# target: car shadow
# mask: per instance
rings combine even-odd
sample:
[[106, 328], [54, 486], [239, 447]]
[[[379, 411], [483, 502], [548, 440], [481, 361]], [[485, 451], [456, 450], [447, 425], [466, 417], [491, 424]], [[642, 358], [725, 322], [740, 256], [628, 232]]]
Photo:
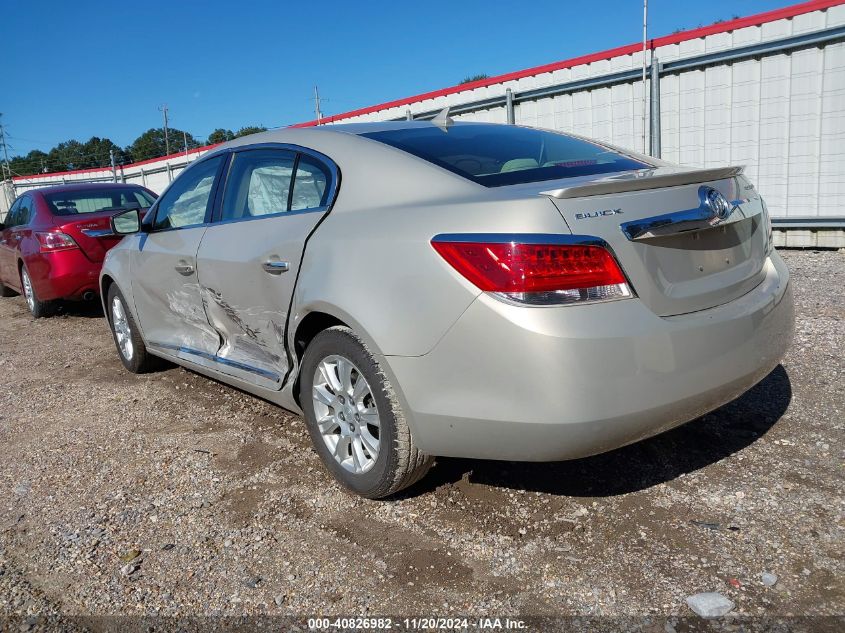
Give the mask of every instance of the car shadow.
[[643, 490], [715, 463], [751, 444], [767, 432], [786, 412], [793, 395], [789, 377], [783, 365], [779, 365], [754, 387], [735, 400], [706, 415], [668, 432], [607, 453], [571, 461], [544, 463], [438, 458], [435, 466], [426, 478], [399, 496], [408, 497], [432, 491], [441, 486], [464, 480], [472, 484], [577, 497], [609, 497]]
[[97, 299], [86, 301], [62, 301], [58, 304], [55, 316], [60, 317], [64, 316], [71, 317], [94, 318], [103, 318], [104, 314], [102, 304], [98, 297]]

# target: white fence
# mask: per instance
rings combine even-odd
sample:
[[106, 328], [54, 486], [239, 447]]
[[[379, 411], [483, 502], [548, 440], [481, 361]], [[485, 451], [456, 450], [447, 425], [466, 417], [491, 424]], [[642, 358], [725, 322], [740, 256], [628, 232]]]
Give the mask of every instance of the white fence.
[[[651, 40], [646, 62], [655, 69], [645, 91], [655, 91], [655, 106], [646, 108], [647, 137], [656, 136], [653, 154], [668, 160], [694, 166], [746, 165], [746, 172], [759, 188], [779, 226], [802, 231], [793, 234], [796, 245], [845, 246], [845, 79], [845, 0], [815, 0], [786, 8]], [[631, 45], [324, 118], [323, 124], [409, 118], [429, 118], [448, 105], [457, 119], [516, 123], [574, 132], [641, 151], [643, 134], [642, 44]], [[178, 155], [125, 168], [118, 175], [121, 180], [141, 183], [159, 192], [185, 164], [186, 156]], [[17, 190], [56, 182], [113, 178], [110, 169], [41, 176], [13, 181]], [[191, 160], [208, 149], [203, 148], [190, 154]]]
[[[13, 180], [14, 195], [19, 195], [24, 191], [38, 187], [79, 182], [110, 182], [114, 181], [138, 184], [145, 186], [157, 193], [161, 193], [176, 176], [191, 162], [215, 146], [208, 146], [161, 158], [119, 167], [114, 172], [109, 168], [90, 169], [37, 175], [29, 177], [18, 177]], [[11, 188], [7, 188], [5, 196], [0, 195], [0, 218], [4, 215], [10, 205]]]

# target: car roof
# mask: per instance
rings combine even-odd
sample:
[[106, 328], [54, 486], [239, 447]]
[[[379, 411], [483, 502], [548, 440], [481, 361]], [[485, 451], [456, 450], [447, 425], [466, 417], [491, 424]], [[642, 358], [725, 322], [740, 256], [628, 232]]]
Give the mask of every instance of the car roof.
[[[226, 142], [215, 148], [212, 152], [250, 145], [266, 143], [281, 143], [296, 144], [301, 142], [304, 144], [317, 138], [321, 138], [325, 141], [338, 135], [353, 136], [360, 136], [370, 133], [404, 129], [429, 128], [437, 126], [430, 121], [416, 121], [400, 120], [390, 121], [336, 124], [329, 124], [317, 126], [279, 128], [242, 137]], [[503, 127], [503, 124], [476, 122], [461, 122], [455, 121], [449, 126], [488, 126]], [[364, 139], [365, 142], [373, 142], [368, 139]]]
[[35, 188], [25, 191], [20, 195], [29, 194], [62, 193], [83, 190], [89, 190], [94, 189], [101, 190], [130, 189], [145, 188], [140, 184], [105, 182], [101, 183], [93, 182], [80, 183], [69, 183]]

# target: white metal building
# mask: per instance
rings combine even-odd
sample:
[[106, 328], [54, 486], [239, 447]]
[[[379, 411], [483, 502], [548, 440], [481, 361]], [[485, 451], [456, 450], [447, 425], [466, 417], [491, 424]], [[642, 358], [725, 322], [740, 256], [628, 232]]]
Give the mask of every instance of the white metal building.
[[[758, 187], [776, 221], [780, 244], [803, 246], [845, 246], [845, 0], [813, 0], [785, 8], [650, 40], [646, 57], [651, 79], [645, 86], [651, 104], [646, 113], [647, 152], [674, 162], [697, 166], [741, 164]], [[642, 42], [323, 118], [321, 124], [407, 118], [429, 118], [448, 105], [454, 117], [466, 120], [508, 122], [570, 131], [641, 151], [643, 132]], [[185, 154], [123, 167], [117, 177], [161, 191], [186, 163]], [[14, 190], [71, 180], [113, 179], [108, 169], [70, 172], [14, 179]], [[187, 158], [207, 151], [204, 147]]]

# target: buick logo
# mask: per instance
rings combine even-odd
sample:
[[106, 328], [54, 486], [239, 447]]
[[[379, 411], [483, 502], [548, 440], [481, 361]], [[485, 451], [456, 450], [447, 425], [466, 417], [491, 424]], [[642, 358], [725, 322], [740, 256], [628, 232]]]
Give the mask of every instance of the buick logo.
[[726, 220], [733, 210], [727, 199], [718, 191], [712, 188], [707, 188], [704, 194], [704, 201], [715, 217], [721, 220]]

